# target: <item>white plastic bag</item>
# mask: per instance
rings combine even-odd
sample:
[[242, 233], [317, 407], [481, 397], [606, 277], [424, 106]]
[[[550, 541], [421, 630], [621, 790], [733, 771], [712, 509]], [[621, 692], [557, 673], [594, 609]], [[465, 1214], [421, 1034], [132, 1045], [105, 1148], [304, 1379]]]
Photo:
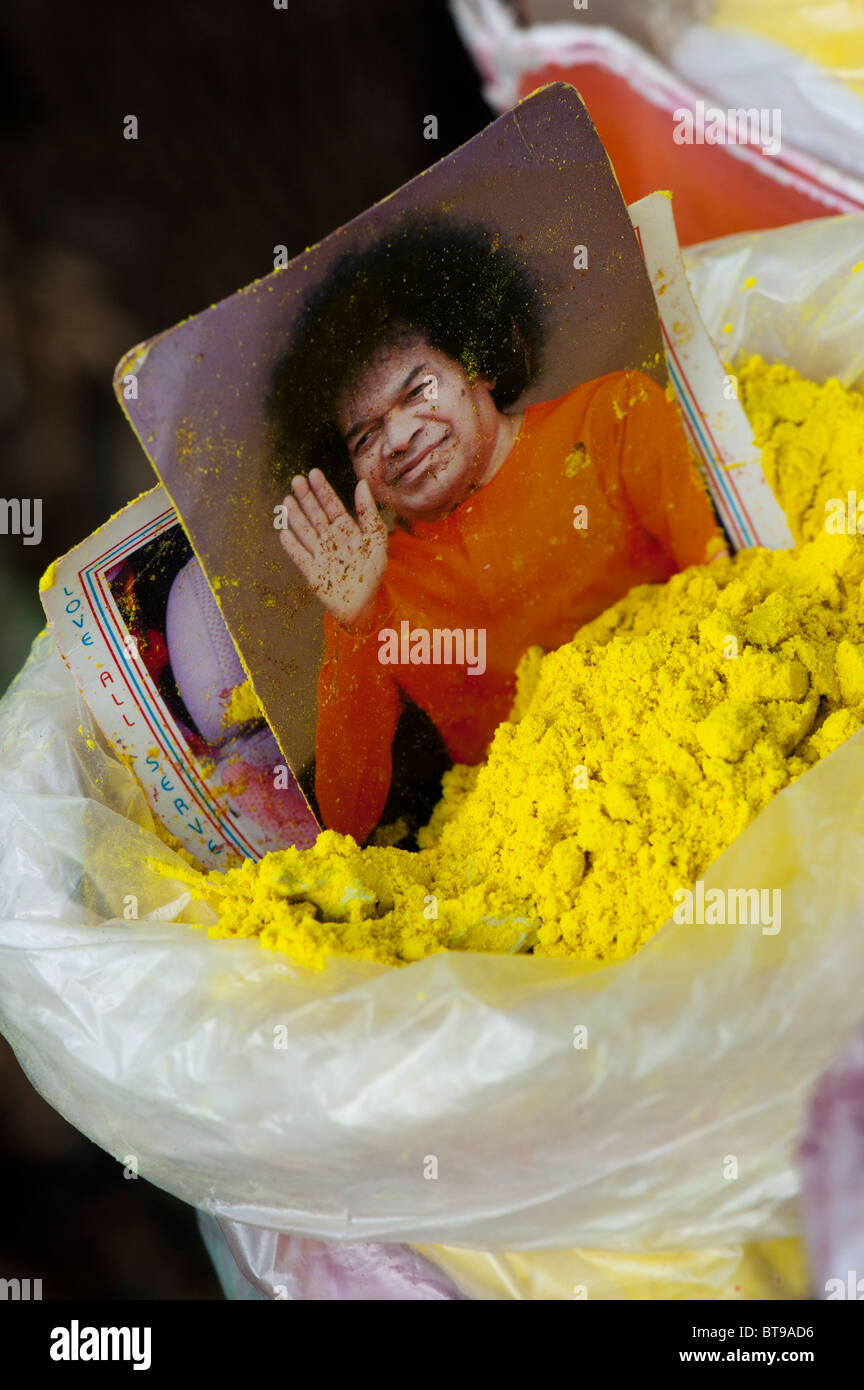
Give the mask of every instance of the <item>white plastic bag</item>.
[[683, 251], [686, 272], [703, 320], [722, 357], [727, 361], [744, 351], [761, 353], [766, 359], [787, 362], [809, 379], [836, 377], [846, 386], [864, 390], [864, 214], [809, 221], [753, 234], [740, 234], [697, 245]]
[[[152, 830], [149, 811], [130, 774], [106, 750], [47, 633], [0, 707], [0, 1022], [27, 1074], [51, 1105], [121, 1162], [134, 1155], [141, 1175], [212, 1215], [319, 1239], [453, 1244], [506, 1251], [569, 1247], [643, 1251], [691, 1248], [798, 1234], [796, 1146], [808, 1091], [862, 1011], [864, 914], [864, 734], [858, 734], [776, 799], [705, 875], [706, 888], [771, 884], [783, 890], [782, 931], [666, 925], [633, 959], [593, 969], [563, 960], [444, 953], [397, 970], [346, 959], [315, 976], [246, 940], [219, 941], [166, 919], [209, 920], [144, 863], [147, 856], [173, 860]], [[864, 314], [864, 274], [851, 274], [864, 217], [773, 231], [693, 250], [686, 258], [709, 326], [739, 325], [720, 345], [771, 348], [812, 374], [861, 372], [861, 346], [846, 338]], [[724, 1158], [737, 1156], [738, 1180], [724, 1179]], [[574, 1049], [574, 1028], [587, 1027], [589, 1048]], [[743, 300], [740, 280], [754, 274], [758, 286]]]
[[238, 1300], [333, 1301], [460, 1301], [466, 1297], [437, 1266], [406, 1245], [375, 1242], [328, 1243], [290, 1235], [234, 1221], [218, 1220], [199, 1210], [198, 1226], [227, 1298]]

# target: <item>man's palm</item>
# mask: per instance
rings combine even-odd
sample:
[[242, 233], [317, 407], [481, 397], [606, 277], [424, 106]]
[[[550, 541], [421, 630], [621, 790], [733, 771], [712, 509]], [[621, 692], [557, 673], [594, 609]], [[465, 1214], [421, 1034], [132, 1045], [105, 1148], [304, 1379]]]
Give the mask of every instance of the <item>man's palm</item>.
[[322, 603], [338, 621], [350, 626], [364, 615], [374, 599], [386, 567], [387, 557], [387, 532], [366, 481], [358, 483], [355, 493], [356, 520], [352, 518], [320, 469], [311, 469], [308, 479], [297, 476], [292, 481], [293, 495], [284, 499], [289, 527], [279, 533], [282, 545]]

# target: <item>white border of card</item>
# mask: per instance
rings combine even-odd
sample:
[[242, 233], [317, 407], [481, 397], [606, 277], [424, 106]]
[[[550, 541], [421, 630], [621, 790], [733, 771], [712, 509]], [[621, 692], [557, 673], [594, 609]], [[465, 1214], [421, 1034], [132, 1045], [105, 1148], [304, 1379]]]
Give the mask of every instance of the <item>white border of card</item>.
[[749, 421], [737, 397], [737, 382], [727, 373], [701, 319], [687, 280], [677, 238], [670, 196], [656, 191], [628, 207], [651, 281], [660, 317], [669, 374], [681, 407], [683, 423], [707, 487], [733, 551], [756, 545], [775, 550], [792, 547], [794, 542], [784, 514], [767, 481]]

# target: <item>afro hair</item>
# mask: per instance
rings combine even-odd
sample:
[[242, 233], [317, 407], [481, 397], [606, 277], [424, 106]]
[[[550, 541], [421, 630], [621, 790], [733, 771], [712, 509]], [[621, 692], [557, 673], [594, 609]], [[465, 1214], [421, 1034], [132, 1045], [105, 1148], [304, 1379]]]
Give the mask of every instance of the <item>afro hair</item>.
[[350, 456], [335, 424], [336, 402], [368, 362], [388, 343], [408, 331], [420, 333], [431, 346], [460, 364], [470, 379], [485, 378], [496, 382], [491, 394], [499, 411], [516, 401], [536, 374], [541, 334], [536, 291], [525, 268], [512, 252], [502, 249], [500, 236], [483, 227], [426, 220], [410, 223], [364, 250], [345, 254], [309, 298], [272, 375], [266, 404], [270, 420], [270, 465], [275, 482], [284, 490], [292, 476], [320, 467], [350, 511], [356, 482]]

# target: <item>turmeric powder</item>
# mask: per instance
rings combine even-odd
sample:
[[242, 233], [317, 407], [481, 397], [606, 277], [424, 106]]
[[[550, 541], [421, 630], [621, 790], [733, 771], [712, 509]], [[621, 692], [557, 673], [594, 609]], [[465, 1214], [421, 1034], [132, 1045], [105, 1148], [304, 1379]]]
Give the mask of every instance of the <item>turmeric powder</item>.
[[193, 895], [209, 901], [220, 914], [211, 936], [252, 938], [316, 969], [335, 953], [396, 965], [445, 949], [515, 952], [609, 961], [635, 953], [671, 914], [675, 891], [694, 882], [775, 795], [864, 724], [864, 536], [829, 534], [824, 527], [824, 501], [864, 482], [861, 398], [832, 381], [821, 387], [753, 357], [739, 368], [744, 402], [763, 452], [767, 474], [799, 544], [791, 552], [754, 549], [673, 576], [666, 584], [639, 586], [555, 651], [528, 650], [519, 666], [514, 710], [493, 736], [485, 764], [453, 767], [443, 778], [443, 795], [414, 853], [383, 845], [360, 849], [351, 838], [326, 830], [309, 850], [290, 848], [226, 871], [188, 877]]
[[830, 502], [846, 500], [850, 491], [864, 498], [864, 395], [844, 388], [835, 377], [820, 385], [806, 380], [784, 363], [768, 365], [756, 354], [739, 364], [736, 372], [743, 406], [754, 429], [755, 442], [761, 449], [763, 466], [768, 482], [785, 512], [796, 543], [813, 538], [825, 525]]
[[230, 728], [237, 724], [263, 718], [259, 702], [252, 686], [251, 679], [247, 677], [246, 680], [232, 689], [223, 717], [223, 727]]

